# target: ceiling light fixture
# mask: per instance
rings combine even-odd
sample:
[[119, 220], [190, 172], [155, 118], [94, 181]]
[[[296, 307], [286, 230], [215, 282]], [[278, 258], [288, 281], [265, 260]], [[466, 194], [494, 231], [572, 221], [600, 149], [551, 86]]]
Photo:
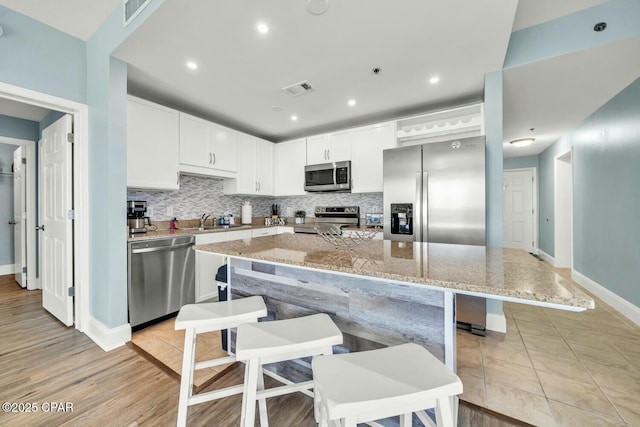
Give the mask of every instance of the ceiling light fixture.
[[292, 115], [291, 117], [291, 121], [295, 121], [294, 122], [298, 120], [298, 119], [297, 115]]
[[510, 141], [510, 144], [516, 147], [523, 147], [527, 146], [531, 144], [535, 141], [535, 138], [520, 138], [522, 139], [518, 139]]
[[196, 63], [192, 61], [188, 61], [186, 64], [187, 67], [192, 70], [196, 70], [198, 67], [197, 63]]
[[258, 23], [260, 24], [257, 24], [257, 31], [262, 34], [264, 34], [268, 33], [269, 29], [269, 28], [266, 24], [262, 23]]
[[354, 106], [356, 105], [356, 101], [355, 99], [352, 99], [348, 100], [348, 105], [353, 107]]
[[429, 79], [429, 83], [432, 84], [437, 84], [439, 82], [440, 78], [437, 76], [433, 76]]
[[307, 3], [307, 9], [311, 14], [318, 15], [324, 14], [327, 10], [329, 6], [329, 1], [327, 0], [308, 0]]

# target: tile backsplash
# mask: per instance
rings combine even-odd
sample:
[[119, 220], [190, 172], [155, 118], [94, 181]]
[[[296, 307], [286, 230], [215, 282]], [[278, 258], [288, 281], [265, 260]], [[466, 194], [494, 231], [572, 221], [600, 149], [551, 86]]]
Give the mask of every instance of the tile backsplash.
[[[382, 193], [353, 194], [349, 193], [309, 193], [303, 196], [277, 197], [235, 196], [223, 195], [223, 180], [203, 177], [183, 175], [180, 179], [180, 189], [176, 191], [152, 191], [128, 190], [127, 200], [147, 200], [151, 220], [161, 221], [170, 220], [174, 217], [181, 219], [191, 219], [200, 218], [203, 213], [210, 213], [217, 217], [230, 212], [238, 219], [241, 215], [241, 207], [245, 200], [249, 200], [252, 205], [252, 217], [262, 217], [271, 215], [271, 205], [277, 203], [280, 207], [281, 215], [292, 217], [296, 210], [305, 210], [308, 216], [313, 216], [315, 206], [334, 206], [353, 205], [360, 206], [362, 216], [367, 212], [382, 212]], [[174, 210], [172, 215], [167, 214], [168, 210]]]

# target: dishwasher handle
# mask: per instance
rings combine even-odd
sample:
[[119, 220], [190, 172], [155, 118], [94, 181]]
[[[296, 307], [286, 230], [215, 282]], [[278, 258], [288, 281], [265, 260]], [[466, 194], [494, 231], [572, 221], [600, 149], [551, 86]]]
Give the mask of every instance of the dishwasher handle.
[[185, 243], [181, 244], [171, 245], [155, 247], [146, 248], [132, 249], [131, 252], [132, 254], [145, 253], [163, 251], [174, 250], [178, 248], [192, 246], [195, 244], [192, 242], [188, 242], [190, 243]]

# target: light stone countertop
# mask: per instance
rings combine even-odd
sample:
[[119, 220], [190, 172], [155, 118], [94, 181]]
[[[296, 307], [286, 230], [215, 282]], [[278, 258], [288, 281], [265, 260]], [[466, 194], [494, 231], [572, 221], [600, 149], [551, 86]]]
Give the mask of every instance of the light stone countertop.
[[593, 299], [581, 290], [545, 266], [536, 258], [523, 250], [516, 249], [432, 243], [407, 243], [385, 240], [371, 240], [352, 250], [338, 250], [318, 235], [281, 234], [256, 238], [194, 246], [194, 250], [236, 257], [391, 280], [414, 284], [450, 289], [459, 293], [578, 311], [595, 307]]

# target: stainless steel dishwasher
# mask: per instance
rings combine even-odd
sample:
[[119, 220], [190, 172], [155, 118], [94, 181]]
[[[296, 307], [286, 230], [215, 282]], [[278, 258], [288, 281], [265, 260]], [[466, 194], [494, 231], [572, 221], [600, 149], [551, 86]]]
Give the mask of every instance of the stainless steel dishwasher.
[[131, 242], [128, 243], [128, 299], [129, 323], [134, 330], [142, 328], [152, 321], [160, 319], [177, 312], [183, 305], [195, 302], [195, 254], [192, 248], [195, 241], [194, 236], [179, 236], [170, 238], [163, 238]]

